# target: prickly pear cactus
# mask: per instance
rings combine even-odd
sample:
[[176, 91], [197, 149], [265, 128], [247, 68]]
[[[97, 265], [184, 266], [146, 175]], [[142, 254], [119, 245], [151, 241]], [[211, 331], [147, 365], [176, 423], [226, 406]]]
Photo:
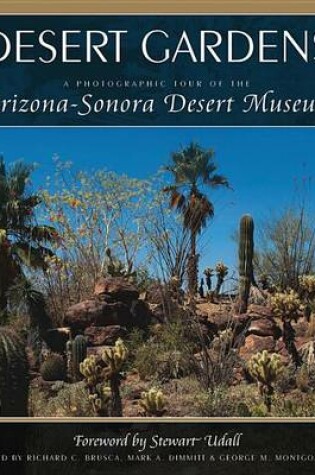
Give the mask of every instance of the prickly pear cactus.
[[63, 358], [60, 354], [52, 353], [46, 359], [41, 366], [40, 371], [42, 378], [46, 381], [55, 381], [59, 380], [63, 381], [66, 377], [66, 367], [65, 362]]
[[28, 400], [29, 376], [27, 356], [25, 350], [25, 341], [13, 331], [4, 327], [0, 329], [0, 417], [20, 417], [27, 416]]

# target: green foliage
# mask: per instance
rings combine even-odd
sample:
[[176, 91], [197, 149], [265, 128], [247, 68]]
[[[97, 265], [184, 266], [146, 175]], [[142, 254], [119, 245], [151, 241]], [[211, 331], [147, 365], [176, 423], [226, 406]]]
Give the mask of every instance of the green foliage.
[[3, 417], [21, 417], [27, 415], [28, 407], [28, 395], [29, 379], [28, 364], [25, 349], [25, 342], [14, 331], [4, 327], [0, 329], [0, 396], [1, 410], [0, 415]]
[[44, 282], [50, 308], [57, 325], [61, 325], [67, 309], [72, 303], [89, 298], [97, 281], [108, 264], [106, 249], [110, 248], [112, 254], [125, 270], [132, 264], [137, 270], [141, 251], [141, 264], [143, 260], [143, 250], [146, 245], [144, 224], [151, 212], [151, 204], [152, 183], [146, 180], [140, 180], [117, 174], [104, 169], [86, 172], [77, 172], [69, 165], [56, 158], [55, 183], [47, 182], [47, 190], [43, 193], [45, 208], [45, 218], [50, 220], [58, 231], [63, 241], [64, 254], [61, 262], [53, 260], [49, 262]]
[[149, 416], [162, 417], [165, 412], [165, 398], [162, 391], [156, 388], [152, 388], [148, 391], [142, 393], [141, 398], [139, 402], [140, 407], [143, 409], [145, 416]]
[[246, 417], [251, 416], [250, 409], [245, 401], [244, 394], [233, 395], [227, 386], [218, 385], [213, 391], [200, 394], [196, 399], [200, 416], [205, 417]]
[[40, 373], [42, 377], [45, 381], [64, 381], [66, 377], [66, 365], [62, 355], [55, 353], [50, 353], [40, 367]]
[[133, 265], [132, 261], [128, 262], [127, 267], [118, 259], [113, 256], [110, 248], [107, 248], [105, 252], [106, 256], [104, 260], [104, 265], [102, 271], [105, 276], [110, 275], [108, 276], [115, 277], [123, 277], [129, 279], [134, 279], [136, 276], [136, 272], [132, 270]]
[[6, 167], [4, 159], [0, 156], [0, 311], [7, 311], [7, 293], [17, 277], [21, 276], [26, 268], [46, 268], [46, 258], [53, 254], [51, 248], [47, 244], [59, 244], [59, 237], [54, 227], [35, 224], [34, 213], [42, 199], [37, 195], [30, 193], [29, 183], [34, 166], [18, 162], [14, 163], [11, 167]]
[[252, 217], [249, 215], [245, 215], [240, 219], [239, 252], [239, 274], [240, 280], [239, 285], [240, 307], [240, 313], [245, 313], [247, 309], [250, 287], [253, 280], [253, 268], [254, 246], [254, 223]]
[[141, 379], [149, 377], [156, 377], [161, 381], [182, 377], [191, 373], [196, 369], [196, 363], [193, 355], [195, 346], [195, 340], [194, 329], [181, 321], [179, 321], [160, 326], [153, 336], [137, 348], [135, 352], [134, 366], [137, 370]]

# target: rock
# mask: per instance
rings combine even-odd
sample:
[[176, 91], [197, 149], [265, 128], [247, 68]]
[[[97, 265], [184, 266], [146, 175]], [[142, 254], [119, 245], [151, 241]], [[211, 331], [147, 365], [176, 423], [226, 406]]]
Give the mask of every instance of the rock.
[[127, 329], [118, 325], [111, 325], [103, 327], [97, 327], [93, 326], [89, 327], [84, 330], [84, 335], [87, 337], [89, 345], [96, 346], [110, 345], [114, 345], [118, 338], [124, 338], [127, 333]]
[[66, 313], [65, 322], [73, 331], [81, 331], [88, 327], [95, 326], [105, 326], [109, 325], [130, 326], [132, 322], [133, 317], [128, 306], [121, 302], [115, 302], [111, 303], [98, 299], [90, 299], [74, 305], [70, 307]]
[[146, 291], [145, 295], [145, 299], [148, 303], [153, 304], [164, 306], [166, 299], [168, 302], [171, 298], [171, 296], [169, 290], [166, 286], [161, 284], [157, 282], [153, 282]]
[[98, 346], [88, 347], [87, 350], [87, 355], [88, 357], [92, 355], [96, 357], [97, 359], [101, 359], [102, 353], [103, 353], [105, 349], [111, 348], [114, 345], [105, 345], [103, 346]]
[[266, 318], [273, 318], [274, 316], [272, 311], [271, 308], [261, 305], [253, 304], [248, 306], [247, 314], [251, 319]]
[[133, 285], [124, 278], [120, 277], [108, 277], [100, 279], [96, 284], [94, 291], [94, 295], [98, 297], [109, 297], [114, 300], [126, 303], [130, 303], [134, 300], [137, 300], [139, 297], [139, 293], [135, 286]]
[[283, 363], [287, 365], [291, 362], [291, 358], [281, 337], [276, 343], [275, 349], [275, 353], [279, 354], [281, 356]]
[[270, 336], [277, 340], [281, 336], [282, 332], [278, 325], [275, 322], [273, 318], [263, 317], [264, 318], [255, 319], [251, 321], [246, 332], [246, 335], [254, 335], [262, 337], [266, 337]]
[[132, 319], [130, 323], [132, 327], [135, 327], [143, 329], [148, 327], [148, 326], [151, 322], [151, 313], [149, 307], [144, 301], [140, 300], [134, 300], [131, 305], [130, 311], [132, 316]]
[[209, 315], [208, 320], [210, 323], [215, 325], [218, 332], [219, 331], [223, 331], [227, 329], [227, 328], [231, 328], [233, 324], [233, 316], [225, 313], [215, 313], [217, 314], [213, 314]]
[[62, 353], [65, 349], [66, 344], [70, 337], [70, 328], [57, 328], [55, 329], [51, 329], [46, 332], [45, 337], [45, 341], [49, 348], [54, 352], [58, 353]]
[[276, 342], [272, 336], [263, 337], [254, 335], [249, 335], [245, 340], [244, 345], [240, 349], [240, 357], [247, 361], [256, 353], [261, 351], [266, 350], [270, 352], [275, 352]]

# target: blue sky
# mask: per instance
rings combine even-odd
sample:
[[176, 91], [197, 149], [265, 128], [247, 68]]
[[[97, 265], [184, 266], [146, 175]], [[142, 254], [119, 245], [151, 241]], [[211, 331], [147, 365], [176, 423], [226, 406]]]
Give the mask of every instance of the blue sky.
[[44, 184], [44, 177], [53, 173], [52, 157], [57, 154], [64, 160], [71, 160], [78, 169], [100, 168], [105, 167], [118, 173], [126, 173], [131, 176], [146, 178], [155, 173], [158, 168], [169, 161], [170, 152], [178, 150], [192, 141], [198, 141], [203, 147], [214, 149], [219, 172], [227, 176], [234, 190], [210, 191], [210, 196], [215, 205], [216, 215], [203, 238], [201, 267], [211, 265], [221, 259], [233, 268], [237, 261], [235, 245], [231, 237], [237, 228], [240, 216], [245, 213], [252, 214], [257, 224], [271, 212], [275, 212], [292, 203], [297, 188], [301, 189], [303, 181], [309, 189], [311, 200], [315, 204], [315, 128], [139, 128], [94, 128], [0, 128], [0, 151], [8, 162], [23, 158], [29, 162], [36, 162], [40, 165], [34, 176], [34, 187]]

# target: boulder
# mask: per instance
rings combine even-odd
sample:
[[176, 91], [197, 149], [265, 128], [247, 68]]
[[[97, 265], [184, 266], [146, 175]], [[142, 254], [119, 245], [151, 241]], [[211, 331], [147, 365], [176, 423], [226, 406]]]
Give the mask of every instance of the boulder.
[[46, 332], [44, 338], [45, 342], [52, 351], [57, 353], [61, 353], [64, 351], [66, 344], [70, 337], [70, 328], [54, 328], [56, 329], [51, 329]]
[[258, 352], [262, 352], [264, 350], [271, 352], [275, 352], [276, 342], [272, 336], [263, 337], [255, 335], [249, 335], [245, 340], [244, 345], [240, 349], [240, 355], [244, 360], [248, 361], [252, 356]]
[[109, 325], [105, 327], [97, 327], [93, 326], [89, 327], [84, 330], [84, 334], [87, 338], [89, 345], [96, 346], [110, 345], [114, 345], [118, 338], [124, 338], [127, 333], [127, 329], [118, 325]]
[[149, 307], [144, 301], [140, 300], [134, 300], [131, 304], [130, 310], [132, 317], [130, 324], [131, 327], [135, 327], [143, 329], [147, 328], [148, 326], [151, 322], [151, 312]]
[[269, 318], [273, 318], [274, 316], [272, 311], [269, 307], [262, 305], [253, 304], [248, 306], [247, 315], [252, 319]]
[[281, 336], [282, 332], [278, 325], [275, 322], [273, 318], [265, 317], [261, 317], [263, 318], [254, 319], [251, 321], [246, 331], [246, 335], [254, 335], [262, 337], [266, 337], [270, 336], [277, 340]]
[[107, 278], [102, 278], [96, 283], [94, 291], [94, 295], [101, 298], [104, 297], [105, 299], [109, 297], [112, 300], [126, 303], [130, 303], [134, 300], [137, 300], [139, 297], [139, 293], [135, 286], [128, 281], [124, 278], [120, 277], [105, 277]]
[[72, 330], [77, 331], [81, 331], [88, 327], [95, 326], [101, 326], [103, 327], [109, 325], [130, 326], [132, 323], [133, 317], [130, 311], [129, 306], [121, 302], [115, 302], [109, 303], [100, 299], [88, 299], [90, 300], [83, 301], [70, 307], [66, 313], [65, 320], [65, 324], [71, 327]]

